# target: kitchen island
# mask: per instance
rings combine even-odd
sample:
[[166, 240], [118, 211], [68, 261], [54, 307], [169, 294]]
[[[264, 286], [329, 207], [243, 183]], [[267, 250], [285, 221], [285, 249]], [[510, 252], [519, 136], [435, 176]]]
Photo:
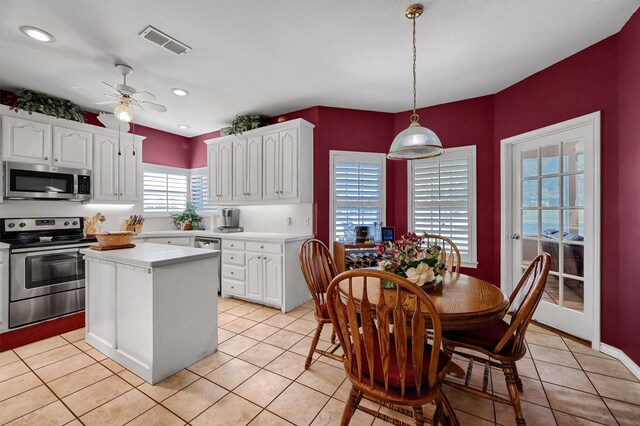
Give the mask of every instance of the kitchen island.
[[217, 293], [220, 262], [220, 251], [150, 243], [142, 243], [133, 248], [105, 251], [81, 250], [86, 260], [86, 342], [153, 385], [168, 376], [217, 351]]

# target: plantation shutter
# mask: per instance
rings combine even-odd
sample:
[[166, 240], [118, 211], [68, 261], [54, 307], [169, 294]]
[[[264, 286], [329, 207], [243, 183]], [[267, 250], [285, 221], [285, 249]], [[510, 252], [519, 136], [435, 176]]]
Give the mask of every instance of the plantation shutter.
[[412, 230], [417, 233], [437, 234], [451, 239], [458, 247], [463, 261], [470, 262], [475, 262], [475, 231], [474, 227], [475, 207], [474, 180], [475, 152], [468, 149], [456, 149], [447, 152], [443, 155], [435, 158], [412, 161], [410, 189], [412, 200], [413, 212]]
[[192, 172], [190, 179], [191, 189], [191, 201], [195, 206], [197, 210], [210, 210], [214, 208], [207, 204], [208, 194], [208, 177], [206, 171], [202, 172]]
[[145, 169], [143, 176], [144, 183], [143, 186], [144, 212], [161, 212], [182, 211], [186, 206], [186, 202], [188, 198], [188, 172], [180, 172], [166, 171], [158, 169]]
[[348, 225], [371, 225], [383, 221], [384, 203], [384, 155], [367, 153], [333, 153], [333, 179], [334, 233], [333, 238], [339, 240], [345, 236], [345, 230]]

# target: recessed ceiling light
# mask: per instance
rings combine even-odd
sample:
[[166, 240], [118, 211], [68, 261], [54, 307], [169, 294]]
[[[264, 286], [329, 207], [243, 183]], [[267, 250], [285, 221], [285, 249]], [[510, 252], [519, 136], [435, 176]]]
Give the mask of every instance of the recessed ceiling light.
[[21, 26], [19, 28], [21, 32], [30, 37], [36, 40], [44, 42], [53, 42], [56, 40], [54, 36], [47, 32], [41, 29], [35, 27], [27, 26]]
[[191, 126], [183, 124], [178, 125], [178, 128], [183, 129], [190, 129], [191, 127]]
[[190, 93], [188, 91], [183, 89], [177, 88], [173, 88], [172, 87], [171, 92], [178, 96], [186, 96]]

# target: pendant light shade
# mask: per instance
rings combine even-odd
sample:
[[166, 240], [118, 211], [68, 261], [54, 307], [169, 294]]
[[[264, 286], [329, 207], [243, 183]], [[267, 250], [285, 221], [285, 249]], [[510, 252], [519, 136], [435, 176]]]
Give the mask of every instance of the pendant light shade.
[[386, 158], [395, 159], [408, 160], [435, 157], [445, 153], [441, 142], [436, 134], [430, 129], [420, 126], [418, 121], [419, 117], [416, 112], [416, 37], [415, 20], [423, 13], [423, 7], [419, 4], [415, 4], [408, 7], [405, 12], [405, 16], [412, 20], [413, 26], [413, 113], [410, 119], [411, 122], [408, 128], [399, 133], [394, 139]]
[[127, 122], [127, 123], [132, 121], [134, 117], [134, 112], [132, 107], [130, 103], [125, 100], [121, 100], [114, 110], [114, 114], [118, 120], [123, 122]]

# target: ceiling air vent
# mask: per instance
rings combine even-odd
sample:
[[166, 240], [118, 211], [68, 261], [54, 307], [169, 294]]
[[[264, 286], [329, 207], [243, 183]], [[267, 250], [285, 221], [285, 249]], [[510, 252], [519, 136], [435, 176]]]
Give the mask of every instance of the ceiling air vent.
[[151, 26], [149, 26], [141, 32], [139, 36], [177, 55], [182, 55], [188, 52], [192, 49], [186, 45], [154, 28]]

